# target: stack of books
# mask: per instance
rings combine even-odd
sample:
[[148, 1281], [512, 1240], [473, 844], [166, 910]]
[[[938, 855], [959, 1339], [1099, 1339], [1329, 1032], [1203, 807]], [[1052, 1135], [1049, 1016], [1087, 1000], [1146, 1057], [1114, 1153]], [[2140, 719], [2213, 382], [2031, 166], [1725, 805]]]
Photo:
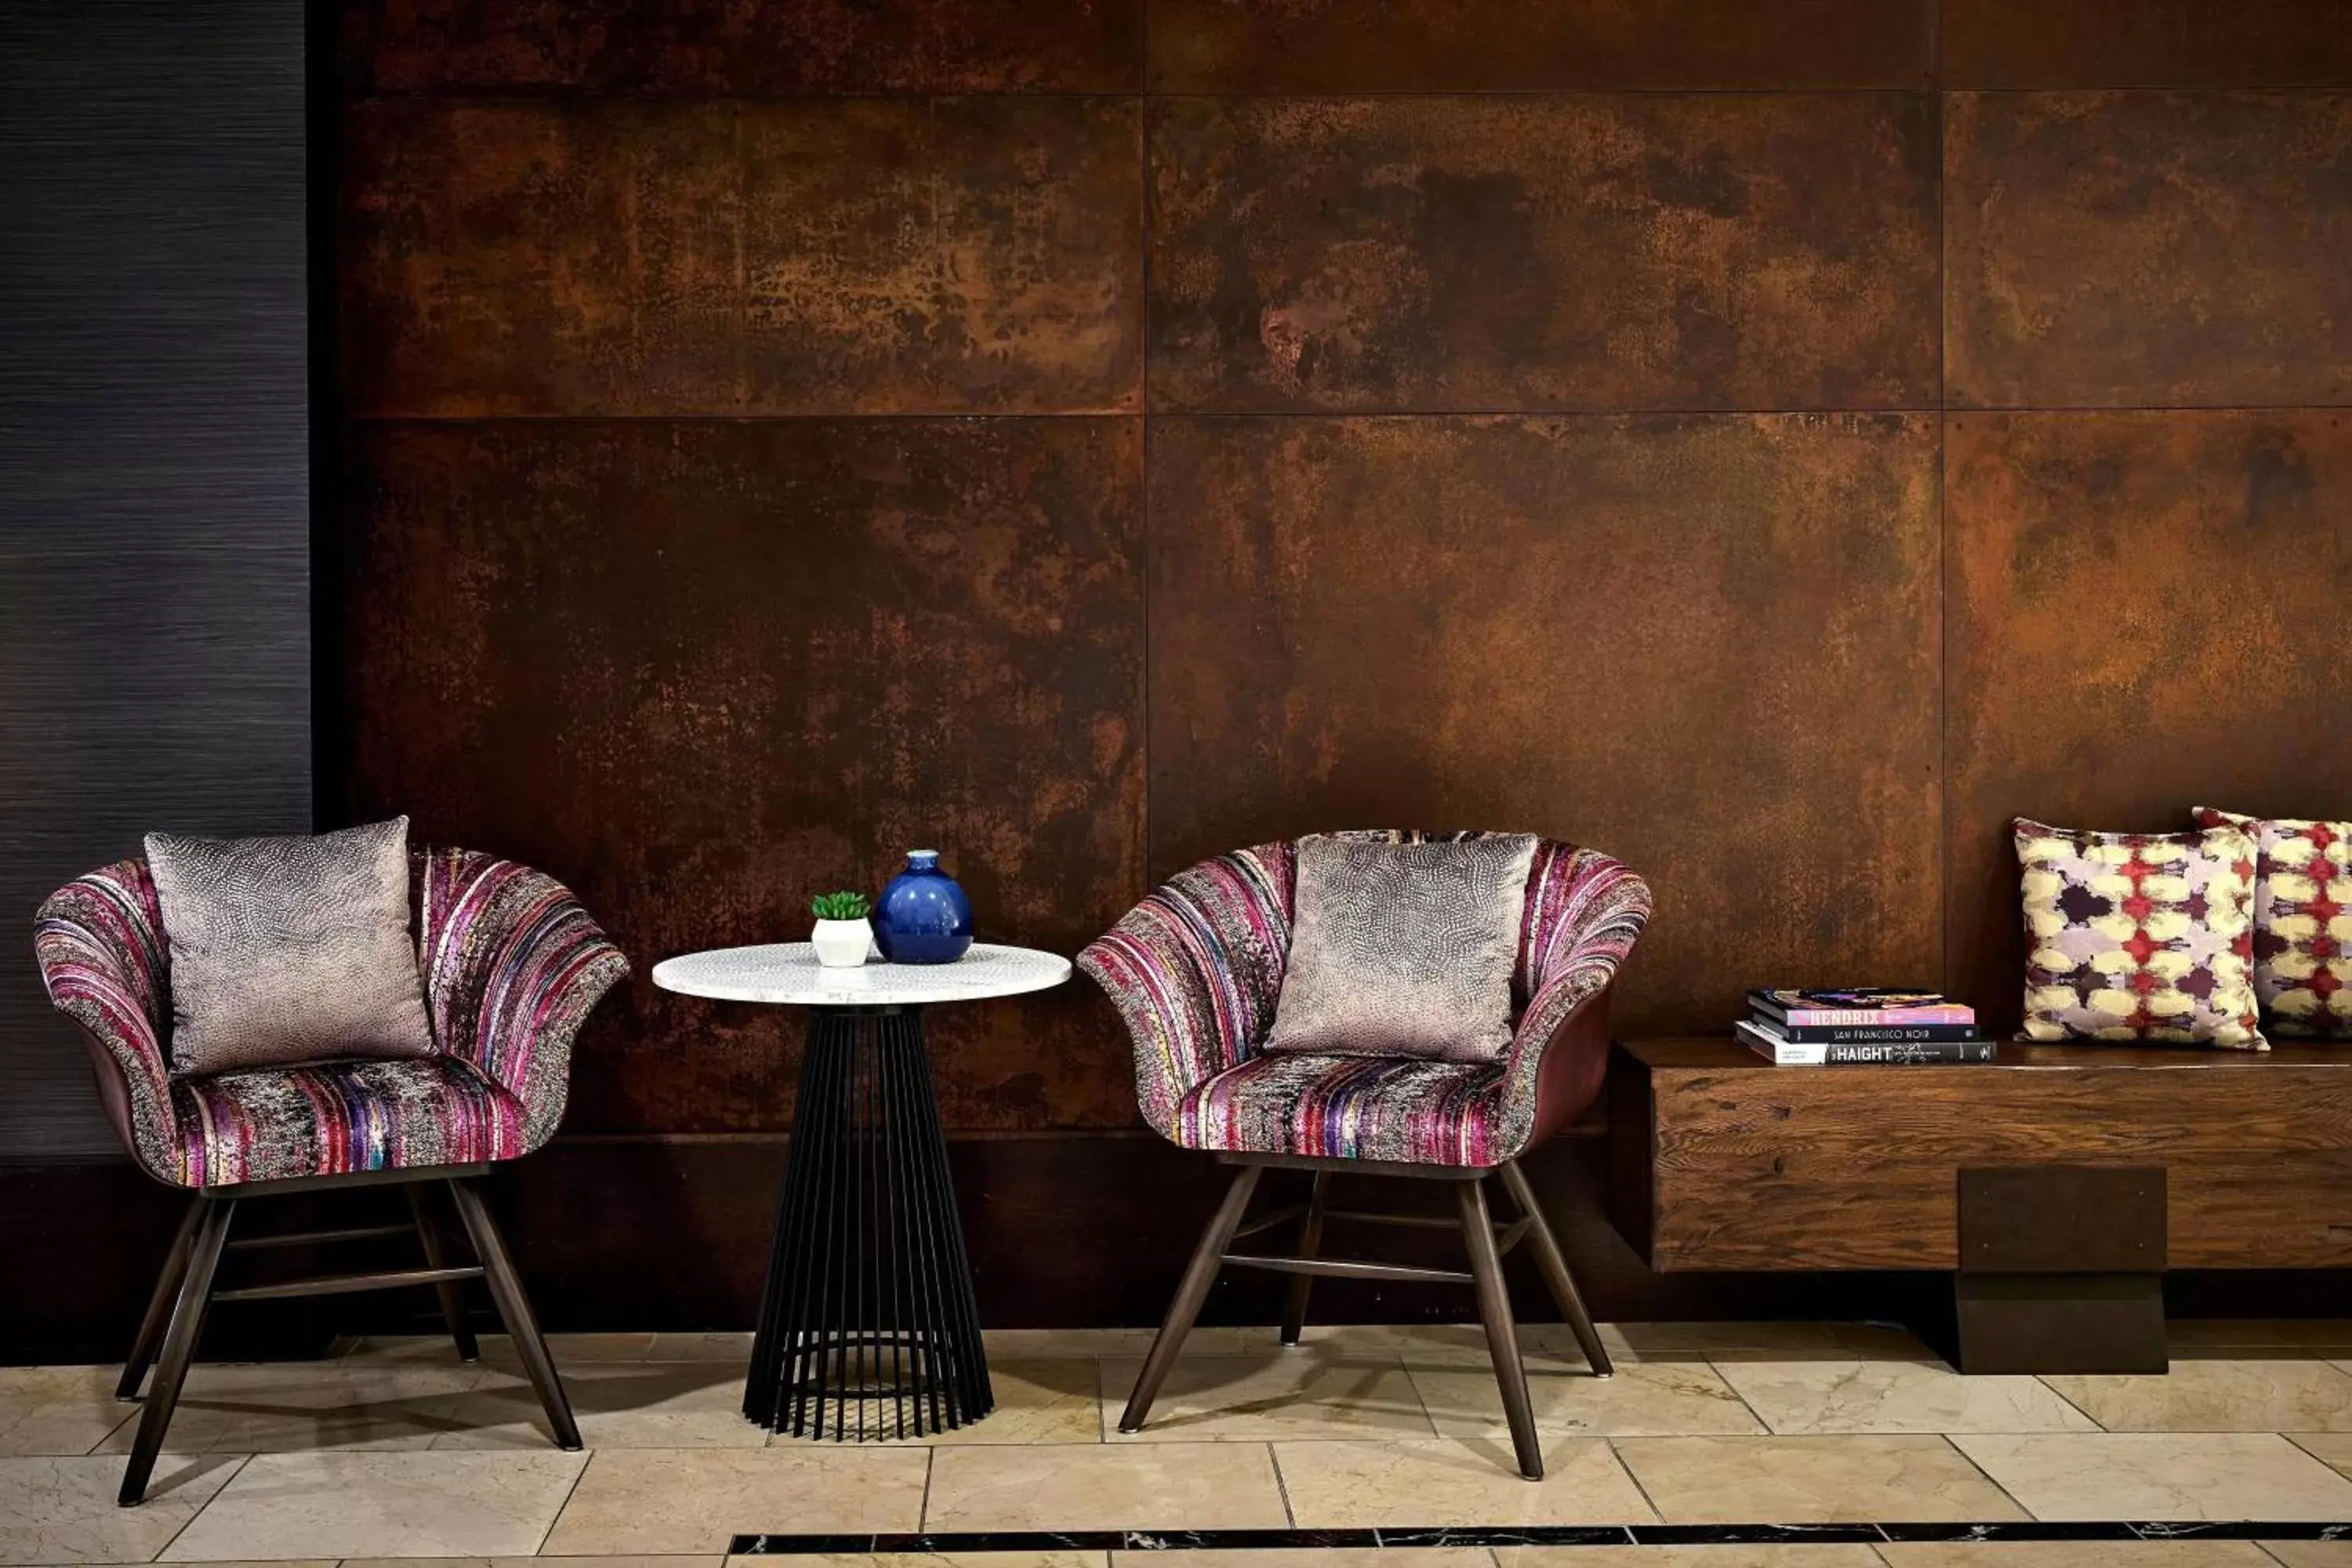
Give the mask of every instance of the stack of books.
[[1979, 1032], [1972, 1008], [1935, 993], [1857, 987], [1844, 990], [1752, 990], [1747, 994], [1751, 1016], [1736, 1026], [1738, 1039], [1776, 1065], [1906, 1064], [1970, 1064], [1994, 1061], [1996, 1046]]

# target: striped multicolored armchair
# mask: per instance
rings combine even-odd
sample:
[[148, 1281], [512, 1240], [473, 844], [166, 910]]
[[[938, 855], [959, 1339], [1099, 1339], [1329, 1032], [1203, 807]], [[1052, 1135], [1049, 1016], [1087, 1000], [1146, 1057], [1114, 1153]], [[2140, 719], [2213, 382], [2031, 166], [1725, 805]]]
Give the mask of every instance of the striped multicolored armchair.
[[[419, 1059], [340, 1061], [197, 1076], [173, 1075], [168, 1062], [170, 956], [155, 887], [143, 859], [124, 860], [71, 881], [46, 900], [37, 914], [36, 950], [52, 1003], [83, 1029], [106, 1110], [132, 1159], [155, 1180], [194, 1194], [123, 1371], [119, 1396], [135, 1398], [151, 1362], [157, 1371], [121, 1492], [126, 1505], [141, 1500], [210, 1301], [407, 1285], [434, 1285], [461, 1356], [477, 1355], [457, 1289], [460, 1280], [483, 1278], [563, 1447], [580, 1447], [576, 1424], [498, 1228], [472, 1182], [494, 1163], [530, 1153], [551, 1137], [565, 1110], [573, 1037], [598, 1000], [628, 972], [626, 959], [563, 886], [529, 867], [479, 854], [446, 848], [412, 856], [420, 969], [437, 1054]], [[425, 1267], [215, 1290], [213, 1280], [240, 1199], [368, 1183], [405, 1184]], [[451, 1266], [424, 1198], [425, 1184], [445, 1184], [479, 1262]], [[263, 1239], [328, 1245], [412, 1228], [376, 1226]]]
[[[1538, 1479], [1543, 1471], [1499, 1258], [1524, 1238], [1597, 1376], [1610, 1375], [1610, 1363], [1517, 1159], [1591, 1108], [1601, 1088], [1610, 1044], [1605, 1014], [1610, 985], [1651, 912], [1648, 887], [1622, 864], [1589, 848], [1545, 840], [1530, 869], [1512, 998], [1517, 1023], [1507, 1053], [1498, 1064], [1261, 1052], [1283, 987], [1294, 906], [1295, 844], [1284, 841], [1216, 858], [1176, 875], [1079, 955], [1077, 964], [1110, 994], [1131, 1035], [1141, 1110], [1149, 1125], [1179, 1146], [1210, 1152], [1238, 1169], [1223, 1204], [1202, 1236], [1120, 1422], [1122, 1431], [1138, 1431], [1222, 1265], [1268, 1268], [1292, 1276], [1281, 1339], [1298, 1342], [1313, 1277], [1452, 1281], [1475, 1285], [1522, 1473]], [[1467, 1274], [1320, 1258], [1327, 1220], [1393, 1221], [1397, 1216], [1328, 1208], [1328, 1180], [1337, 1173], [1419, 1177], [1453, 1183], [1472, 1267]], [[1243, 1224], [1259, 1176], [1268, 1166], [1307, 1169], [1314, 1179], [1306, 1203]], [[1300, 1218], [1296, 1253], [1278, 1257], [1228, 1252], [1234, 1237]], [[1496, 1236], [1486, 1203], [1483, 1177], [1498, 1174], [1522, 1216]], [[1403, 842], [1479, 835], [1346, 834]]]

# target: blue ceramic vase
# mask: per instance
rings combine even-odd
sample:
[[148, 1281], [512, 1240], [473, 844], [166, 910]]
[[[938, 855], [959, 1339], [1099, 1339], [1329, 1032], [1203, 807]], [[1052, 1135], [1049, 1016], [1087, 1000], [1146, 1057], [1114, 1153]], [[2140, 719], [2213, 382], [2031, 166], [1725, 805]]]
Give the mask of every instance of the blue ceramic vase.
[[968, 898], [957, 882], [940, 868], [937, 850], [909, 850], [907, 868], [887, 885], [876, 910], [873, 921], [877, 942], [888, 963], [914, 964], [953, 963], [963, 955], [974, 940], [971, 910]]

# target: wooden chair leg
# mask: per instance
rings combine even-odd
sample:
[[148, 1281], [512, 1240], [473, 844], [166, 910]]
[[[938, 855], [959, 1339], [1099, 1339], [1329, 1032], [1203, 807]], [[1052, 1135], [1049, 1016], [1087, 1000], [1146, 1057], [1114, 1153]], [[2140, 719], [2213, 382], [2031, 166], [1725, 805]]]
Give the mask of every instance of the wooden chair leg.
[[1470, 1257], [1478, 1305], [1521, 1473], [1529, 1480], [1542, 1479], [1545, 1466], [1532, 1415], [1531, 1402], [1516, 1335], [1516, 1329], [1481, 1180], [1456, 1182], [1461, 1224]]
[[1217, 1212], [1204, 1230], [1157, 1337], [1154, 1341], [1119, 1423], [1119, 1431], [1132, 1433], [1141, 1429], [1158, 1392], [1220, 1270], [1222, 1258], [1246, 1210], [1263, 1169], [1257, 1165], [1241, 1165]]
[[1562, 1252], [1528, 1182], [1516, 1162], [1507, 1162], [1499, 1168], [1507, 1192], [1529, 1224], [1528, 1239], [1534, 1249], [1538, 1269], [1597, 1378], [1607, 1378], [1614, 1374], [1612, 1362], [1575, 1285]]
[[[1329, 1173], [1318, 1171], [1313, 1174], [1310, 1198], [1300, 1234], [1297, 1256], [1303, 1260], [1318, 1258], [1324, 1224]], [[1314, 1277], [1303, 1273], [1293, 1276], [1288, 1285], [1280, 1340], [1285, 1346], [1296, 1346], [1300, 1340]]]
[[583, 1446], [567, 1398], [517, 1273], [490, 1213], [477, 1191], [465, 1180], [452, 1178], [446, 1183], [482, 1267], [493, 1300], [549, 1418], [558, 1446], [570, 1451]]
[[117, 1386], [116, 1398], [128, 1401], [137, 1398], [146, 1371], [153, 1361], [166, 1330], [186, 1273], [193, 1243], [207, 1202], [200, 1195], [194, 1195], [188, 1204], [159, 1275]]
[[142, 1500], [198, 1340], [236, 1205], [235, 1200], [198, 1197], [196, 1205], [197, 1222], [177, 1297], [118, 1496], [119, 1505], [131, 1508]]
[[[435, 1287], [444, 1319], [462, 1361], [471, 1363], [479, 1360], [478, 1342], [467, 1322], [462, 1296], [457, 1280], [441, 1280]], [[438, 1270], [447, 1266], [438, 1229], [425, 1205], [422, 1183], [407, 1186], [405, 1190], [417, 1236], [428, 1268]]]

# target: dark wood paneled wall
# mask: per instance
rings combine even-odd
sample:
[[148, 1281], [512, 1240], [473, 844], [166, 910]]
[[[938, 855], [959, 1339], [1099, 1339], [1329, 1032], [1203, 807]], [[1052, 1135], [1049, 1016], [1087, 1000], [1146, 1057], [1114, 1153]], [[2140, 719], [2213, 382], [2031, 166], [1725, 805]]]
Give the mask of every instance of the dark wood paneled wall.
[[0, 1164], [120, 1158], [74, 1030], [50, 1010], [31, 955], [31, 911], [61, 881], [139, 849], [142, 831], [307, 832], [312, 813], [305, 190], [305, 38], [301, 6], [277, 0], [14, 0], [0, 8]]
[[[2011, 814], [2109, 827], [2170, 827], [2200, 801], [2264, 812], [2352, 811], [2352, 47], [2335, 0], [1083, 0], [780, 4], [380, 0], [343, 17], [339, 379], [355, 461], [335, 520], [347, 745], [324, 779], [350, 816], [407, 809], [425, 836], [494, 846], [572, 880], [641, 963], [582, 1051], [574, 1136], [759, 1140], [788, 1124], [792, 1037], [775, 1015], [663, 997], [642, 975], [665, 952], [793, 933], [813, 889], [877, 883], [908, 843], [940, 844], [996, 936], [1070, 949], [1199, 855], [1318, 826], [1507, 825], [1602, 845], [1652, 876], [1660, 907], [1618, 1008], [1632, 1032], [1720, 1029], [1745, 984], [1939, 976], [2005, 1023], [2017, 1005]], [[1024, 1168], [1098, 1187], [1133, 1113], [1126, 1045], [1101, 1001], [1078, 987], [1030, 1004], [943, 1012], [936, 1034], [949, 1120], [961, 1132], [1036, 1135]], [[1055, 1235], [1085, 1236], [1093, 1270], [1172, 1270], [1173, 1252], [1041, 1202], [1027, 1175], [1024, 1227], [976, 1222], [992, 1318], [1129, 1311], [1125, 1295], [1071, 1285]], [[582, 1191], [626, 1163], [583, 1141], [565, 1157]], [[1662, 1304], [1621, 1270], [1613, 1309]], [[1120, 1200], [1138, 1215], [1168, 1203], [1163, 1181]]]

